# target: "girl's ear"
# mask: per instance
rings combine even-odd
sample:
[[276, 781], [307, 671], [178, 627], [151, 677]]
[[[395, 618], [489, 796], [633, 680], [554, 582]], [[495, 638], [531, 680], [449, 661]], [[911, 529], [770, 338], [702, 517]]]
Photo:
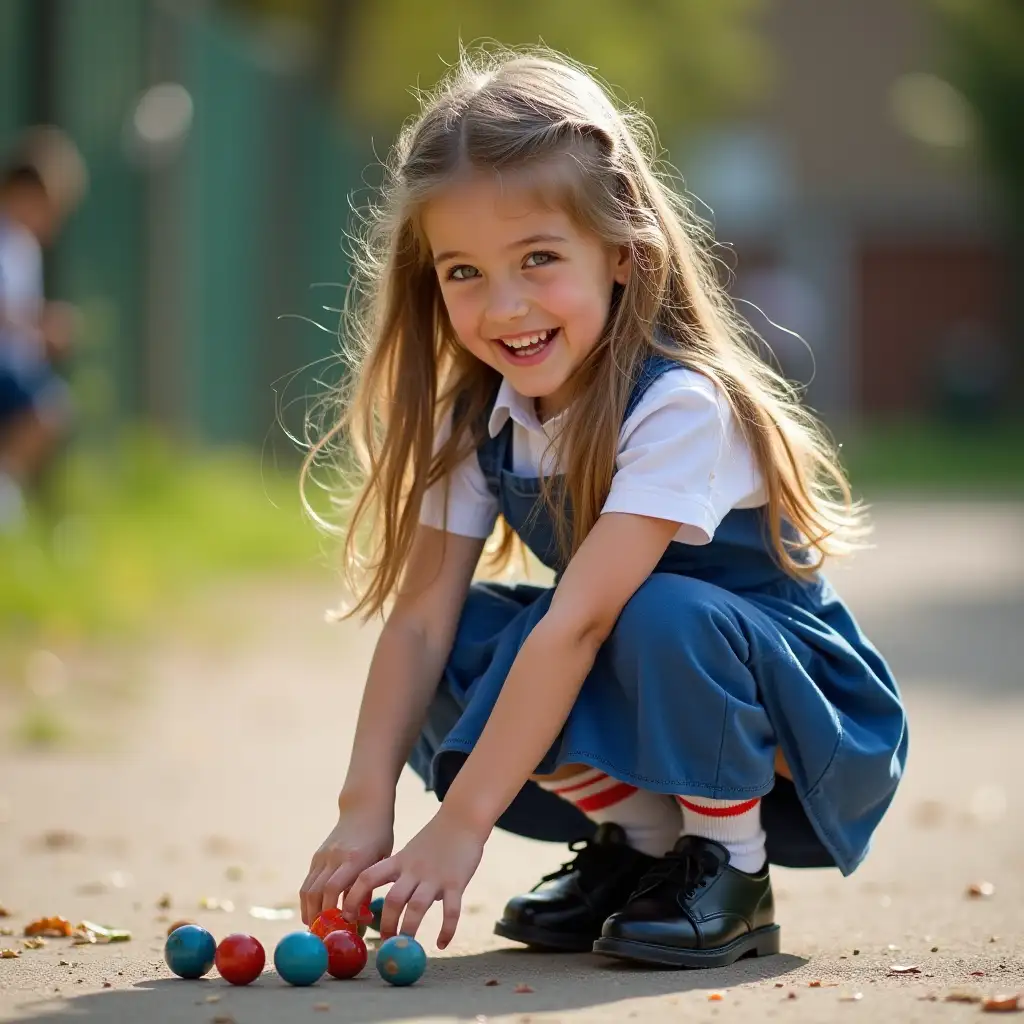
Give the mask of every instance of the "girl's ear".
[[629, 279], [632, 269], [632, 260], [631, 249], [627, 246], [620, 246], [616, 248], [615, 257], [615, 261], [613, 269], [613, 277], [615, 282], [621, 285], [625, 285]]

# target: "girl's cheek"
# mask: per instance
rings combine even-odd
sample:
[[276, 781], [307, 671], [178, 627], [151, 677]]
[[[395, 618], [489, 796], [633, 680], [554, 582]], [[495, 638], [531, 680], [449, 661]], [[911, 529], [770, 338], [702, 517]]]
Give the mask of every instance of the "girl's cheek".
[[453, 327], [461, 339], [467, 335], [467, 328], [471, 321], [471, 312], [465, 299], [443, 292], [443, 297], [448, 317]]
[[549, 311], [566, 318], [570, 319], [579, 314], [581, 310], [585, 310], [592, 302], [592, 289], [587, 288], [584, 284], [569, 278], [559, 278], [550, 282], [544, 290], [540, 301]]

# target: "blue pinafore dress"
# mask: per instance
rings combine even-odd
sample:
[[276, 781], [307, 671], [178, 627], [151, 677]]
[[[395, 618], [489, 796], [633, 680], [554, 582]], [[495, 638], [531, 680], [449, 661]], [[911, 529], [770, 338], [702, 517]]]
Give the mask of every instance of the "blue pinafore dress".
[[[866, 855], [871, 836], [890, 803], [904, 769], [908, 743], [905, 713], [897, 686], [887, 666], [824, 577], [803, 583], [782, 572], [772, 556], [764, 507], [728, 512], [707, 546], [671, 543], [655, 570], [629, 600], [597, 656], [566, 723], [536, 771], [547, 775], [563, 764], [586, 764], [640, 788], [668, 794], [739, 800], [760, 797], [769, 861], [791, 867], [835, 866], [849, 875]], [[408, 763], [441, 800], [479, 737], [520, 648], [550, 605], [553, 588], [485, 582], [471, 586], [445, 670]], [[543, 564], [560, 571], [554, 530], [540, 497], [540, 481], [512, 472], [512, 421], [477, 450], [481, 469], [506, 521]], [[569, 803], [528, 781], [498, 822], [502, 829], [537, 839], [565, 842], [589, 836], [596, 827]], [[628, 402], [627, 418], [654, 380], [677, 365], [658, 356], [646, 362]], [[793, 781], [774, 774], [776, 747], [784, 753]]]

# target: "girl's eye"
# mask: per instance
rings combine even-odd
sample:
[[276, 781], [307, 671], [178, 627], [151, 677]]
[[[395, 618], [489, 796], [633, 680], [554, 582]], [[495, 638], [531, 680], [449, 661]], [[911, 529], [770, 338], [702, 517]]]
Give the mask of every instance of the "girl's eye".
[[447, 280], [467, 280], [477, 273], [476, 269], [467, 265], [457, 265], [449, 269], [447, 276]]
[[526, 258], [528, 266], [533, 267], [543, 266], [555, 262], [558, 258], [555, 254], [548, 252], [532, 252]]

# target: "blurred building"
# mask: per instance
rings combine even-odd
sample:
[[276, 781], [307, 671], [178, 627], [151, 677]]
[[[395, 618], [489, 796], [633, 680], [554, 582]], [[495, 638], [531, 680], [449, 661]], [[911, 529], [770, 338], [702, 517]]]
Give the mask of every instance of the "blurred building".
[[[935, 73], [942, 48], [924, 3], [883, 0], [777, 0], [765, 6], [764, 31], [777, 56], [777, 87], [748, 122], [709, 135], [689, 165], [691, 188], [714, 209], [718, 238], [735, 244], [738, 255], [736, 293], [756, 303], [771, 319], [801, 333], [813, 352], [816, 376], [810, 390], [814, 404], [834, 414], [913, 415], [930, 408], [948, 377], [963, 372], [998, 380], [1007, 320], [1007, 271], [994, 203], [972, 154], [970, 113], [959, 95]], [[806, 348], [751, 311], [751, 321], [762, 330], [797, 379], [808, 380], [812, 366]]]

